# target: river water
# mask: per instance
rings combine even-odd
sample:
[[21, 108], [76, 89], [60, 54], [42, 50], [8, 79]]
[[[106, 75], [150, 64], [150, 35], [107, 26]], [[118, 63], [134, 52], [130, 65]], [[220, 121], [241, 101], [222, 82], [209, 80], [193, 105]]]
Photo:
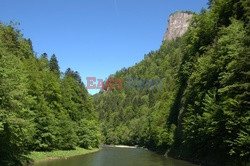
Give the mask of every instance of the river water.
[[93, 153], [80, 156], [71, 157], [67, 159], [62, 159], [47, 161], [43, 161], [35, 164], [35, 166], [196, 166], [193, 164], [191, 164], [187, 162], [165, 157], [144, 149], [136, 148], [128, 148], [108, 147], [104, 147], [101, 151]]

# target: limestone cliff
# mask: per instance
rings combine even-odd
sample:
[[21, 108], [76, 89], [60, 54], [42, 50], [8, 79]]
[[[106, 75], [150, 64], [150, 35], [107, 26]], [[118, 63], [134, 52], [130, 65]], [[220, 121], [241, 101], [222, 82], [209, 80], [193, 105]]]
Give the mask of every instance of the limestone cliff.
[[173, 14], [172, 14], [169, 19], [168, 24], [167, 30], [164, 36], [164, 37], [163, 41], [168, 40], [172, 40], [178, 38], [176, 37], [180, 37], [188, 30], [189, 24], [189, 20], [191, 19], [192, 15], [190, 12], [177, 12]]

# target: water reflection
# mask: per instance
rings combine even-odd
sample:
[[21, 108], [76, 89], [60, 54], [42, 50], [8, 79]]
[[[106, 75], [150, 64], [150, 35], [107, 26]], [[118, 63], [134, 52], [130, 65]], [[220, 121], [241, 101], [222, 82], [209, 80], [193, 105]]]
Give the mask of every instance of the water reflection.
[[137, 148], [138, 149], [120, 148], [108, 147], [104, 147], [101, 151], [94, 153], [81, 156], [72, 157], [67, 159], [63, 159], [50, 161], [42, 162], [35, 164], [35, 166], [196, 166], [187, 162], [177, 160], [169, 158], [165, 158], [165, 157], [146, 150]]

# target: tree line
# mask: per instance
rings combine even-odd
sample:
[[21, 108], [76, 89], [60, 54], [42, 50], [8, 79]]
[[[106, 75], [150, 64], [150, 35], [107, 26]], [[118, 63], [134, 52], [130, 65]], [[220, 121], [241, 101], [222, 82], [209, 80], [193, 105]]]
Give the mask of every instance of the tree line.
[[78, 72], [68, 68], [64, 73], [60, 71], [56, 55], [50, 57], [45, 53], [39, 56], [34, 52], [30, 38], [26, 40], [14, 24], [7, 25], [0, 23], [0, 165], [21, 165], [27, 159], [25, 155], [32, 151], [70, 150], [78, 146], [85, 148], [99, 147], [103, 136], [105, 144], [115, 144], [138, 145], [162, 152], [167, 152], [171, 156], [205, 163], [211, 165], [243, 165], [250, 161], [250, 95], [249, 91], [250, 83], [250, 46], [250, 6], [248, 0], [209, 0], [209, 10], [202, 9], [201, 14], [194, 14], [188, 32], [182, 37], [172, 41], [165, 41], [159, 49], [144, 56], [144, 60], [134, 66], [122, 69], [109, 77], [111, 79], [122, 79], [126, 82], [126, 78], [162, 80], [163, 85], [160, 89], [156, 87], [123, 89], [110, 88], [104, 89], [92, 99], [85, 87]]
[[63, 73], [60, 70], [56, 56], [52, 55], [50, 60], [45, 52], [39, 57], [34, 53], [31, 40], [25, 39], [17, 28], [15, 24], [7, 25], [0, 23], [0, 165], [20, 165], [26, 160], [25, 155], [32, 151], [70, 150], [76, 147], [90, 148], [99, 147], [101, 135], [97, 119], [97, 115], [94, 110], [92, 98], [88, 93], [84, 85], [78, 72], [74, 71], [69, 68]]

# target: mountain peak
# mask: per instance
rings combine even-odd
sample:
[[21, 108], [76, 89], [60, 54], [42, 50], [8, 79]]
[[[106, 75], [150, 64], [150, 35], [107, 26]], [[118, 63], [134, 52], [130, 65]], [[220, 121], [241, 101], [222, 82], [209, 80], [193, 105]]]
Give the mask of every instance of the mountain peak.
[[163, 41], [168, 40], [173, 40], [177, 38], [177, 37], [181, 37], [183, 34], [187, 32], [189, 25], [189, 21], [192, 17], [194, 15], [190, 12], [176, 12], [172, 14], [171, 14], [168, 21], [168, 26], [165, 34], [164, 37]]

